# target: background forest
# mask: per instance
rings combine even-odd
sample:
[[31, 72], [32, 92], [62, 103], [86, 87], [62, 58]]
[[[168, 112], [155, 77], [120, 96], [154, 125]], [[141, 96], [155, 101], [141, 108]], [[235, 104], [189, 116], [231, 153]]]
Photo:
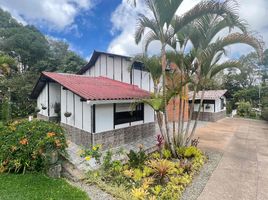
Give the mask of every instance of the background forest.
[[[0, 88], [0, 121], [7, 121], [11, 119], [22, 118], [34, 113], [35, 112], [36, 102], [30, 99], [29, 96], [39, 76], [40, 72], [45, 71], [74, 73], [78, 71], [82, 66], [86, 64], [86, 60], [70, 49], [68, 43], [43, 35], [36, 27], [29, 25], [25, 26], [19, 23], [7, 12], [0, 9]], [[240, 61], [243, 63], [241, 72], [231, 69], [220, 74], [215, 77], [206, 85], [206, 89], [227, 89], [232, 97], [228, 105], [229, 111], [238, 107], [240, 103], [245, 111], [248, 107], [253, 108], [263, 107], [263, 116], [268, 118], [268, 67], [268, 49], [264, 53], [264, 63], [260, 64], [255, 53], [251, 53], [241, 57]], [[249, 113], [244, 113], [245, 116], [251, 114]]]

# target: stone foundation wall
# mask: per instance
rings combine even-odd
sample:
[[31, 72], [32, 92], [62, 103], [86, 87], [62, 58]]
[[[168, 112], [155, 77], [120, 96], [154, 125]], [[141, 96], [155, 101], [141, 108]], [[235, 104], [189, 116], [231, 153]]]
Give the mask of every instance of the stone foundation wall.
[[[206, 121], [215, 122], [226, 117], [226, 112], [225, 110], [220, 112], [215, 113], [205, 112], [201, 112], [200, 115], [199, 120], [202, 121]], [[197, 116], [197, 112], [194, 112], [193, 115], [192, 119], [195, 120]]]
[[91, 133], [80, 129], [63, 123], [61, 123], [61, 126], [65, 128], [67, 137], [67, 139], [71, 140], [74, 143], [78, 145], [83, 145], [81, 146], [87, 147], [91, 146], [92, 142], [92, 135]]
[[[132, 126], [124, 128], [116, 129], [104, 132], [96, 133], [93, 134], [89, 132], [80, 129], [63, 123], [61, 123], [61, 126], [65, 128], [66, 132], [67, 139], [71, 140], [74, 143], [81, 146], [88, 147], [92, 145], [101, 144], [104, 150], [109, 148], [112, 147], [120, 146], [120, 145], [129, 143], [146, 138], [150, 136], [154, 136], [156, 131], [155, 128], [155, 122], [150, 122], [152, 123], [148, 123], [137, 125]], [[49, 117], [39, 114], [37, 114], [37, 118], [39, 119], [48, 121], [49, 120], [54, 120], [53, 116], [49, 118]]]
[[41, 114], [38, 113], [37, 115], [37, 119], [43, 120], [46, 121], [52, 121], [57, 122], [58, 121], [58, 117], [56, 116], [50, 116], [52, 117], [45, 116]]
[[107, 149], [111, 147], [115, 147], [124, 144], [128, 143], [133, 142], [136, 140], [142, 139], [151, 136], [155, 135], [155, 123], [153, 123], [155, 122], [138, 125], [128, 127], [104, 132], [92, 134], [93, 138], [93, 141], [94, 145], [97, 144], [102, 144], [103, 149]]
[[45, 116], [41, 114], [37, 113], [37, 119], [44, 120], [45, 121], [49, 121], [49, 117], [47, 116]]

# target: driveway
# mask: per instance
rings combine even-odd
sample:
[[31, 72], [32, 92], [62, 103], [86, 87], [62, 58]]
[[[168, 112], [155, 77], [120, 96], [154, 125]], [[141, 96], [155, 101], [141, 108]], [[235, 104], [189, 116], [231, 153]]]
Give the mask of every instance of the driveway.
[[198, 129], [197, 132], [197, 136], [200, 137], [199, 147], [205, 150], [222, 152], [223, 156], [215, 170], [206, 185], [198, 200], [268, 200], [268, 123], [263, 121], [227, 118], [215, 123], [209, 123], [205, 126]]

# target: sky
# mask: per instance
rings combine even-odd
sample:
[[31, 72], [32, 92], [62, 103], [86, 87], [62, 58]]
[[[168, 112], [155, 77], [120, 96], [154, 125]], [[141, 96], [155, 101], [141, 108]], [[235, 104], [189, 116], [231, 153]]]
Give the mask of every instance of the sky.
[[[94, 49], [118, 54], [129, 55], [134, 55], [142, 52], [142, 44], [136, 45], [134, 41], [134, 34], [136, 26], [138, 13], [143, 13], [147, 14], [148, 12], [144, 7], [142, 0], [138, 0], [136, 8], [132, 7], [127, 0], [35, 0], [0, 0], [0, 7], [5, 10], [9, 11], [13, 17], [23, 24], [31, 24], [36, 26], [41, 32], [50, 37], [68, 42], [71, 49], [89, 61], [90, 56]], [[250, 29], [263, 38], [264, 42], [268, 43], [268, 0], [238, 0], [239, 6], [239, 13], [242, 19], [246, 20], [250, 26]], [[228, 48], [228, 53], [225, 59], [236, 58], [253, 50], [245, 45], [236, 45]], [[176, 14], [182, 14], [202, 0], [184, 0]], [[155, 41], [149, 48], [152, 55], [160, 52], [160, 45]]]

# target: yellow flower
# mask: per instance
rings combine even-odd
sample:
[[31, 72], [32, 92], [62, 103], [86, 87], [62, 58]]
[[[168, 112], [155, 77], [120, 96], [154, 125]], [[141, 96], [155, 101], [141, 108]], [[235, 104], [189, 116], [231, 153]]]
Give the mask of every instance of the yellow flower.
[[87, 161], [88, 161], [92, 158], [90, 156], [86, 156], [85, 159]]
[[95, 151], [97, 150], [97, 146], [93, 146], [92, 150]]

